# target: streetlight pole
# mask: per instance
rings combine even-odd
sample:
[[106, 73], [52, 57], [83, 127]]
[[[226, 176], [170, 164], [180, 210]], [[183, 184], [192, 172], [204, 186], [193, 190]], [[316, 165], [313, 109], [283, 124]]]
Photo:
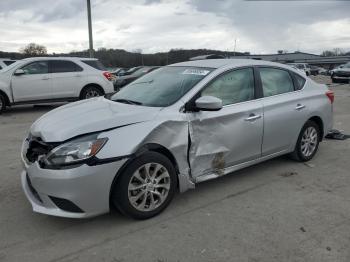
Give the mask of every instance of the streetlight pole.
[[237, 40], [235, 37], [234, 48], [234, 56], [236, 56], [236, 48]]
[[89, 39], [89, 55], [91, 59], [94, 56], [93, 51], [93, 43], [92, 30], [91, 13], [91, 5], [90, 0], [87, 0], [87, 6], [88, 22]]

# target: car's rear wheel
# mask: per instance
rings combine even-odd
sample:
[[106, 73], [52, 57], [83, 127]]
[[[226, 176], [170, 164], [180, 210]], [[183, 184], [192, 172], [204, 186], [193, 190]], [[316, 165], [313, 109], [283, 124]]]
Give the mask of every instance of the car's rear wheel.
[[298, 161], [304, 162], [308, 161], [312, 159], [316, 153], [318, 149], [319, 143], [321, 139], [321, 135], [320, 128], [316, 123], [310, 120], [305, 123], [299, 135], [295, 148], [294, 152], [291, 154], [292, 158]]
[[87, 99], [95, 97], [102, 96], [103, 94], [103, 93], [100, 89], [100, 88], [93, 86], [89, 86], [85, 87], [81, 94], [81, 99]]
[[0, 114], [5, 111], [6, 107], [6, 101], [5, 97], [1, 94], [0, 95]]
[[111, 199], [114, 205], [125, 215], [138, 219], [145, 219], [153, 217], [163, 211], [170, 203], [175, 193], [177, 181], [176, 176], [176, 172], [174, 167], [169, 159], [163, 155], [156, 152], [148, 152], [134, 159], [123, 171], [118, 178], [113, 189]]

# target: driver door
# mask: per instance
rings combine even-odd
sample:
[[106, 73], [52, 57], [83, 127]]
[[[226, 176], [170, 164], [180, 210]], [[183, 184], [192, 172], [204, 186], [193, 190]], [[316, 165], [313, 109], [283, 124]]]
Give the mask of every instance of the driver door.
[[26, 65], [20, 69], [24, 70], [24, 74], [16, 75], [15, 73], [12, 77], [11, 83], [15, 102], [33, 101], [37, 100], [50, 99], [52, 94], [52, 86], [51, 79], [48, 68], [48, 61], [37, 61]]
[[257, 159], [261, 156], [261, 150], [263, 131], [263, 108], [261, 100], [256, 100], [255, 89], [254, 71], [253, 68], [243, 68], [227, 72], [219, 76], [202, 90], [201, 96], [213, 96], [219, 98], [223, 101], [223, 108], [218, 111], [202, 111], [190, 113], [190, 129], [191, 145], [189, 155], [192, 176], [197, 182], [201, 180], [201, 176], [213, 174], [218, 175], [226, 174], [226, 168], [234, 166], [238, 164]]

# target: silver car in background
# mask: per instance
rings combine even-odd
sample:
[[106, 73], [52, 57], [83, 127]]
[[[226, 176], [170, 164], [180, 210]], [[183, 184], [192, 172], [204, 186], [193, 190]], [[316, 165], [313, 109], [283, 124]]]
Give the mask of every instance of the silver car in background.
[[182, 192], [194, 187], [198, 183], [225, 175], [242, 168], [282, 155], [289, 154], [297, 161], [308, 161], [314, 157], [320, 142], [332, 127], [332, 105], [335, 95], [324, 85], [318, 84], [290, 67], [280, 64], [254, 60], [218, 59], [214, 60], [199, 60], [175, 64], [158, 69], [133, 82], [114, 95], [108, 100], [102, 97], [77, 102], [60, 107], [42, 116], [32, 125], [22, 147], [22, 158], [24, 169], [21, 176], [23, 189], [32, 206], [34, 211], [50, 215], [79, 218], [88, 217], [108, 212], [113, 205], [126, 215], [139, 219], [145, 219], [157, 215], [170, 203], [177, 189]]

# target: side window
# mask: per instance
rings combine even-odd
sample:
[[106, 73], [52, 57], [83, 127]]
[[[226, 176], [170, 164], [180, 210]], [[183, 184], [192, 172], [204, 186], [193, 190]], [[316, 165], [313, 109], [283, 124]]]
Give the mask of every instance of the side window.
[[203, 96], [212, 96], [222, 99], [223, 105], [227, 105], [246, 101], [254, 99], [254, 76], [252, 68], [245, 68], [232, 71], [220, 76], [216, 79], [203, 90], [201, 94]]
[[295, 73], [292, 73], [294, 78], [294, 82], [295, 90], [301, 90], [303, 87], [306, 81], [306, 79], [299, 75]]
[[280, 69], [272, 68], [259, 68], [262, 84], [264, 97], [267, 97], [294, 91], [294, 87], [292, 79], [288, 71]]
[[52, 60], [51, 62], [50, 60], [51, 69], [51, 73], [60, 73], [71, 72], [82, 71], [82, 68], [73, 62], [69, 61], [61, 60]]
[[31, 75], [32, 74], [47, 74], [48, 72], [48, 62], [46, 61], [37, 61], [39, 62], [34, 62], [27, 65], [22, 68], [24, 70], [25, 74]]

